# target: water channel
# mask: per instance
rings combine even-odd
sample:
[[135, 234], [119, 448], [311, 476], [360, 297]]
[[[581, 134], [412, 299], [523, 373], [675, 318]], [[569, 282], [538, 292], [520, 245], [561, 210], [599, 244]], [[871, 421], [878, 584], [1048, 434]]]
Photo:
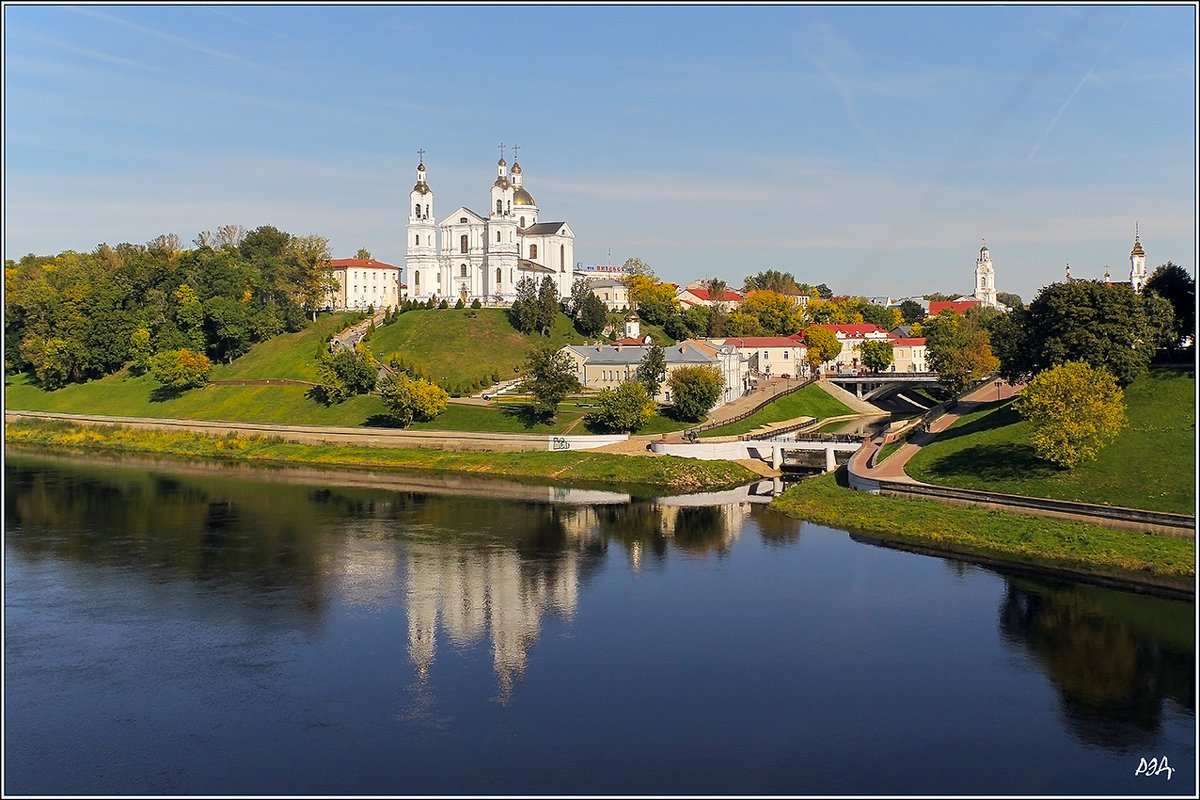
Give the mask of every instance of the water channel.
[[696, 497], [658, 498], [448, 479], [53, 457], [8, 451], [5, 463], [5, 794], [426, 795], [786, 794], [925, 795], [1195, 795], [1195, 604], [1030, 576], [881, 547], [838, 530], [791, 520], [769, 510], [757, 490]]

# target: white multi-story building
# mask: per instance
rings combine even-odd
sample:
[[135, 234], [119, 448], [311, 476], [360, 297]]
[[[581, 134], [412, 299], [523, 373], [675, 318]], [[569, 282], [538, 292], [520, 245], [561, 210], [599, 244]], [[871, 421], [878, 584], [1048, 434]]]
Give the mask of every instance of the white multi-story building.
[[434, 193], [427, 180], [423, 157], [417, 168], [417, 182], [410, 194], [405, 266], [409, 298], [417, 300], [442, 299], [498, 305], [509, 305], [516, 297], [516, 288], [521, 279], [530, 276], [539, 287], [547, 275], [553, 279], [560, 297], [569, 297], [574, 279], [574, 233], [566, 222], [541, 222], [536, 201], [522, 184], [522, 168], [515, 161], [510, 172], [503, 155], [497, 165], [497, 175], [490, 189], [490, 202], [485, 216], [462, 206], [435, 223]]
[[327, 304], [333, 310], [347, 310], [385, 309], [397, 307], [403, 294], [399, 267], [372, 259], [330, 259], [329, 272], [338, 283], [338, 289], [328, 295]]
[[975, 273], [975, 283], [974, 298], [978, 300], [982, 306], [997, 307], [998, 303], [996, 293], [995, 272], [991, 257], [987, 247], [983, 246], [980, 250], [980, 254], [976, 264]]

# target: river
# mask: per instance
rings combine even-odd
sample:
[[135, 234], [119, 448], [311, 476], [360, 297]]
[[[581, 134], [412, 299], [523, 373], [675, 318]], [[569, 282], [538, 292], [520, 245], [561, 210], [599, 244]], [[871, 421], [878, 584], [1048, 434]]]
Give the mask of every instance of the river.
[[892, 549], [773, 513], [755, 493], [659, 498], [447, 479], [55, 457], [8, 451], [5, 463], [5, 794], [670, 795], [1196, 794], [1195, 604], [1030, 576]]

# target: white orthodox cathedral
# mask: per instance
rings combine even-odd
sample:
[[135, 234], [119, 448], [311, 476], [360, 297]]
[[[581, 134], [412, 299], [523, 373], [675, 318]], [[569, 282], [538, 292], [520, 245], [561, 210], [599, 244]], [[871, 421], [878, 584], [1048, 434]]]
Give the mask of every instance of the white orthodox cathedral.
[[547, 275], [553, 279], [560, 297], [569, 297], [574, 279], [574, 233], [566, 222], [541, 222], [535, 199], [522, 184], [522, 169], [515, 159], [510, 172], [502, 150], [485, 215], [461, 206], [435, 223], [434, 193], [427, 180], [422, 150], [417, 172], [417, 182], [410, 194], [405, 267], [408, 298], [424, 302], [431, 299], [470, 304], [475, 299], [486, 305], [508, 305], [516, 298], [516, 288], [521, 279], [529, 276], [539, 287]]

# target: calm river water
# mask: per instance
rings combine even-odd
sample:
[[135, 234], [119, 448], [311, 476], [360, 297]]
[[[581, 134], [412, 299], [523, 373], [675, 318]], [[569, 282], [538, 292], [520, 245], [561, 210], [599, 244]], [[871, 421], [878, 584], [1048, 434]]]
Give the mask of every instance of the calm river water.
[[458, 485], [454, 481], [51, 458], [7, 452], [5, 468], [5, 794], [871, 794], [1194, 794], [1196, 787], [1194, 604], [1012, 574], [858, 542], [845, 532], [785, 519], [745, 492], [694, 499], [647, 499], [502, 484]]

